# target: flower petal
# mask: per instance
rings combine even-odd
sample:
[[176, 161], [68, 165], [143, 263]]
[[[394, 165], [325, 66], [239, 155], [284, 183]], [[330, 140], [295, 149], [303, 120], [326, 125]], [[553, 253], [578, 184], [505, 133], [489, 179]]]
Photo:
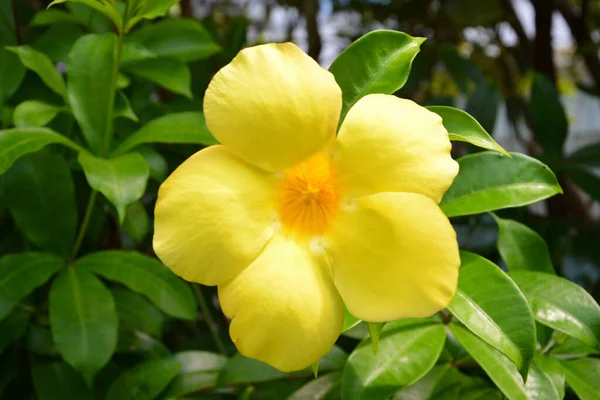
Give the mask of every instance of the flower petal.
[[233, 155], [222, 146], [214, 146], [197, 152], [177, 168], [173, 173], [160, 187], [156, 207], [153, 246], [158, 257], [177, 274], [187, 280], [209, 285], [217, 285], [231, 279], [250, 264], [258, 255], [272, 235], [275, 217], [274, 201], [277, 184], [273, 176], [247, 163]]
[[409, 100], [401, 99], [394, 96], [375, 94], [364, 97], [351, 108], [343, 123], [338, 136], [335, 155], [340, 174], [340, 182], [346, 194], [352, 197], [382, 192], [410, 192], [426, 195], [438, 204], [458, 172], [458, 165], [450, 156], [451, 145], [446, 131], [439, 116]]
[[266, 170], [280, 171], [295, 164], [331, 144], [334, 139], [342, 104], [341, 91], [332, 74], [322, 68], [293, 43], [260, 45], [242, 50], [232, 61], [215, 75], [206, 92], [204, 100], [204, 111], [208, 127], [217, 140], [241, 158]]
[[411, 317], [427, 317], [447, 306], [455, 293], [460, 262], [456, 235], [448, 219], [431, 199], [425, 196], [411, 193], [380, 193], [373, 195], [356, 198], [351, 206], [343, 208], [340, 216], [327, 240], [329, 253], [333, 261], [332, 267], [335, 284], [351, 314], [366, 321], [379, 322]]
[[278, 235], [274, 237], [254, 263], [230, 282], [219, 286], [219, 297], [223, 311], [232, 321], [230, 327], [230, 335], [238, 350], [244, 355], [270, 364], [283, 371], [292, 371], [302, 369], [309, 366], [330, 350], [342, 329], [344, 312], [342, 302], [332, 282], [329, 267], [326, 263], [324, 255], [315, 255], [299, 244]]

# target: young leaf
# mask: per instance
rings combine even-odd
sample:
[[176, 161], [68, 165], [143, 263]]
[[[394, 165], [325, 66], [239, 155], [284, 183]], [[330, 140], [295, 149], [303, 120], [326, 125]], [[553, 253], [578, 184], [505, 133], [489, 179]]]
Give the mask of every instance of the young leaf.
[[196, 303], [189, 287], [160, 262], [155, 259], [136, 252], [114, 250], [91, 253], [76, 261], [76, 268], [95, 273], [105, 278], [120, 282], [134, 291], [144, 295], [163, 311], [167, 314], [177, 318], [192, 320], [196, 318]]
[[522, 270], [526, 270], [543, 272], [555, 274], [547, 244], [541, 236], [527, 226], [512, 220], [500, 218], [492, 214], [499, 227], [499, 231], [497, 243], [498, 249], [503, 259], [511, 271]]
[[567, 361], [562, 361], [562, 365], [566, 376], [566, 380], [568, 384], [582, 400], [596, 400], [600, 399], [600, 359], [586, 358]]
[[119, 91], [116, 96], [114, 106], [113, 118], [121, 117], [129, 119], [137, 123], [139, 120], [137, 116], [131, 106], [130, 102], [126, 96], [123, 92]]
[[49, 297], [49, 314], [52, 336], [57, 347], [65, 361], [83, 374], [89, 379], [107, 363], [115, 350], [117, 339], [118, 320], [113, 299], [111, 294], [98, 279], [88, 272], [77, 268], [69, 268], [64, 271], [54, 280]]
[[54, 274], [66, 266], [63, 260], [55, 255], [44, 253], [30, 252], [6, 255], [0, 259], [0, 320], [7, 316], [16, 304], [36, 288], [44, 284]]
[[216, 386], [219, 371], [227, 364], [227, 357], [218, 354], [202, 351], [185, 351], [180, 353], [175, 354], [174, 358], [180, 362], [181, 366], [177, 375], [165, 391], [164, 398], [168, 399], [173, 398], [178, 398], [191, 393], [204, 389]]
[[126, 207], [130, 204], [140, 199], [144, 193], [149, 175], [149, 169], [148, 165], [143, 157], [137, 153], [130, 153], [111, 159], [101, 159], [85, 153], [80, 153], [78, 160], [82, 166], [88, 182], [92, 188], [102, 193], [115, 207], [117, 211], [119, 222], [122, 224], [125, 218]]
[[191, 75], [188, 66], [182, 61], [177, 59], [160, 57], [156, 58], [142, 60], [125, 64], [123, 68], [128, 72], [151, 81], [175, 93], [180, 94], [188, 98], [192, 99], [191, 84]]
[[41, 364], [34, 364], [31, 369], [34, 387], [39, 400], [77, 399], [78, 400], [93, 400], [94, 396], [81, 375], [67, 364], [61, 361]]
[[520, 288], [532, 307], [536, 320], [554, 329], [565, 333], [577, 339], [590, 346], [600, 348], [600, 308], [591, 295], [578, 285], [560, 277], [540, 272], [516, 271], [509, 274]]
[[332, 64], [329, 70], [334, 76], [342, 91], [343, 104], [340, 120], [340, 125], [350, 108], [361, 98], [367, 95], [376, 93], [391, 94], [400, 89], [407, 81], [413, 61], [419, 51], [424, 38], [415, 38], [401, 32], [385, 30], [369, 32], [353, 43], [340, 54]]
[[180, 362], [175, 359], [164, 359], [145, 362], [137, 365], [131, 369], [124, 372], [116, 379], [109, 389], [105, 400], [137, 399], [135, 400], [153, 400], [164, 390], [177, 374], [181, 366]]
[[568, 124], [566, 114], [560, 101], [560, 97], [557, 90], [549, 79], [540, 73], [534, 73], [532, 79], [530, 108], [533, 127], [536, 134], [536, 139], [542, 146], [547, 153], [554, 155], [560, 155], [568, 132]]
[[342, 372], [333, 372], [333, 373], [325, 375], [310, 381], [292, 394], [287, 400], [323, 399], [329, 399], [331, 397], [335, 398], [335, 396], [330, 396], [340, 390]]
[[118, 71], [115, 67], [116, 61], [116, 36], [111, 33], [101, 35], [93, 34], [85, 35], [75, 42], [68, 59], [68, 97], [73, 113], [81, 128], [84, 137], [93, 153], [100, 154], [108, 150], [112, 131], [112, 118], [114, 103], [116, 82]]
[[450, 329], [454, 335], [473, 357], [508, 399], [513, 400], [559, 400], [558, 393], [551, 380], [541, 369], [532, 363], [525, 385], [515, 366], [509, 359], [473, 334], [461, 325], [450, 323]]
[[68, 1], [72, 3], [80, 3], [90, 7], [100, 12], [110, 19], [114, 23], [116, 28], [120, 30], [122, 29], [122, 19], [121, 15], [116, 6], [115, 1], [97, 0], [55, 0], [47, 7], [51, 7], [54, 5], [64, 3]]
[[166, 19], [156, 23], [148, 24], [128, 35], [127, 41], [140, 44], [146, 49], [157, 56], [164, 57], [178, 58], [183, 61], [188, 62], [207, 58], [220, 51], [220, 47], [197, 19]]
[[490, 152], [482, 152], [465, 156], [459, 159], [460, 171], [458, 175], [442, 200], [440, 206], [448, 217], [475, 214], [511, 207], [524, 206], [547, 198], [562, 192], [555, 176], [549, 168], [537, 160], [523, 154], [513, 153], [511, 158]]
[[61, 107], [35, 100], [28, 100], [21, 103], [15, 107], [13, 118], [16, 127], [33, 127], [44, 126], [51, 122], [63, 108]]
[[77, 227], [77, 210], [73, 180], [68, 164], [60, 155], [45, 151], [40, 151], [22, 158], [3, 176], [3, 188], [5, 193], [3, 199], [21, 232], [36, 245], [43, 249], [66, 257], [72, 249]]
[[462, 263], [459, 275], [458, 289], [454, 298], [448, 307], [452, 314], [464, 324], [475, 334], [508, 357], [517, 367], [522, 376], [526, 376], [534, 353], [536, 340], [536, 332], [533, 316], [526, 299], [512, 280], [498, 267], [488, 260], [473, 253], [461, 252]]
[[152, 19], [166, 15], [171, 7], [180, 0], [130, 0], [131, 2], [129, 15], [133, 16], [127, 21], [125, 31], [127, 32], [142, 19]]
[[467, 113], [459, 109], [445, 106], [428, 106], [427, 109], [437, 114], [442, 118], [444, 126], [449, 133], [450, 140], [467, 142], [484, 149], [495, 151], [510, 157], [510, 154], [499, 145], [474, 118]]
[[342, 379], [342, 398], [361, 399], [386, 398], [403, 387], [410, 385], [417, 381], [433, 367], [443, 348], [445, 339], [444, 326], [428, 320], [405, 320], [398, 323], [388, 324], [383, 331], [379, 343], [379, 351], [377, 356], [373, 356], [370, 340], [363, 341], [351, 354], [344, 369]]
[[65, 84], [63, 78], [49, 58], [44, 54], [28, 46], [20, 46], [16, 47], [6, 47], [6, 49], [13, 52], [18, 55], [22, 63], [29, 69], [39, 75], [42, 80], [48, 87], [61, 96], [65, 97], [66, 91]]
[[210, 133], [206, 125], [205, 119], [203, 114], [199, 112], [184, 112], [170, 114], [154, 119], [147, 123], [140, 129], [127, 137], [112, 153], [114, 156], [124, 154], [139, 145], [146, 143], [188, 143], [199, 144], [207, 146], [217, 144], [219, 144]]
[[27, 153], [36, 152], [48, 144], [57, 143], [62, 144], [76, 151], [85, 151], [81, 147], [67, 138], [47, 128], [14, 128], [0, 131], [0, 175], [6, 172], [14, 162]]

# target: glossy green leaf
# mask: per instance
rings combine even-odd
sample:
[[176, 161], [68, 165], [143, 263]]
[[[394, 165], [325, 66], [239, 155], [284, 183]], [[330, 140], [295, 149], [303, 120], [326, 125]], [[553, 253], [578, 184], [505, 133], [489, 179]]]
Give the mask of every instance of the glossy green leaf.
[[130, 34], [126, 40], [140, 44], [146, 49], [158, 56], [177, 58], [187, 62], [207, 58], [221, 50], [218, 45], [197, 19], [166, 19], [156, 23], [148, 24]]
[[532, 307], [536, 320], [554, 329], [565, 333], [592, 347], [600, 347], [600, 308], [591, 295], [578, 285], [563, 278], [540, 272], [518, 271], [509, 273], [513, 280], [520, 288]]
[[5, 348], [24, 335], [29, 322], [30, 314], [20, 306], [16, 306], [4, 319], [0, 320], [0, 354], [2, 354]]
[[440, 381], [449, 370], [450, 366], [447, 364], [435, 365], [428, 373], [415, 383], [402, 389], [392, 397], [392, 400], [411, 400], [416, 399], [425, 400], [434, 399], [433, 397], [436, 387]]
[[377, 356], [373, 355], [370, 340], [363, 341], [351, 354], [343, 371], [342, 384], [342, 397], [350, 399], [363, 399], [386, 398], [403, 387], [413, 384], [423, 376], [433, 367], [443, 348], [446, 335], [443, 325], [434, 323], [428, 320], [407, 321], [387, 324], [380, 338]]
[[563, 368], [558, 360], [552, 357], [542, 356], [537, 353], [535, 358], [534, 363], [538, 366], [549, 376], [558, 392], [560, 399], [563, 399], [565, 395], [565, 373]]
[[161, 58], [146, 59], [126, 64], [122, 67], [128, 72], [153, 82], [175, 93], [180, 94], [188, 98], [192, 98], [191, 85], [191, 76], [188, 66], [182, 61], [177, 59], [160, 57]]
[[32, 242], [44, 250], [56, 253], [62, 256], [66, 256], [71, 252], [77, 227], [77, 209], [75, 201], [75, 191], [70, 169], [64, 158], [57, 154], [42, 150], [22, 158], [14, 164], [8, 172], [3, 175], [3, 188], [5, 192], [3, 199], [21, 232]]
[[278, 379], [286, 376], [287, 374], [276, 369], [268, 364], [252, 359], [244, 357], [239, 353], [236, 354], [230, 358], [222, 369], [218, 377], [217, 386], [224, 386], [234, 384], [263, 382]]
[[21, 103], [15, 107], [14, 114], [14, 123], [16, 127], [30, 127], [45, 126], [55, 118], [58, 113], [62, 111], [63, 108], [58, 106], [46, 103], [36, 100], [28, 100]]
[[483, 152], [465, 156], [459, 159], [460, 172], [445, 195], [440, 205], [448, 217], [474, 214], [512, 207], [524, 206], [547, 198], [562, 192], [555, 176], [549, 168], [537, 160], [520, 153], [512, 153], [512, 158], [490, 152]]
[[525, 270], [544, 272], [556, 274], [550, 257], [548, 246], [542, 237], [529, 227], [516, 221], [500, 218], [492, 214], [499, 227], [499, 231], [497, 244], [500, 254], [508, 267], [510, 271]]
[[15, 128], [0, 131], [0, 175], [6, 172], [16, 160], [28, 153], [36, 152], [48, 144], [57, 143], [67, 146], [76, 151], [84, 151], [81, 147], [67, 138], [47, 128]]
[[580, 148], [570, 155], [568, 159], [569, 164], [581, 166], [592, 167], [600, 167], [600, 143], [593, 143], [593, 144]]
[[560, 343], [554, 346], [550, 351], [551, 355], [557, 358], [563, 358], [567, 359], [572, 358], [580, 358], [585, 357], [589, 355], [600, 355], [600, 350], [589, 346], [572, 337], [568, 337], [564, 343]]
[[96, 0], [55, 0], [47, 7], [51, 7], [54, 5], [68, 2], [85, 4], [87, 6], [102, 13], [114, 23], [117, 29], [121, 29], [122, 25], [122, 18], [116, 6], [116, 1]]
[[514, 362], [522, 376], [526, 376], [534, 353], [536, 340], [536, 332], [533, 316], [527, 301], [515, 283], [496, 265], [484, 258], [473, 253], [461, 252], [462, 265], [460, 269], [457, 293], [448, 307], [454, 316], [475, 334], [501, 352]]
[[531, 365], [527, 379], [527, 384], [525, 385], [514, 364], [510, 360], [497, 350], [492, 347], [462, 326], [451, 322], [450, 327], [452, 332], [461, 343], [479, 364], [508, 399], [513, 400], [559, 400], [558, 393], [551, 380], [541, 369], [534, 364]]
[[0, 105], [4, 103], [19, 87], [25, 75], [26, 70], [16, 54], [11, 53], [0, 46]]
[[9, 254], [0, 258], [0, 320], [7, 316], [17, 303], [36, 288], [44, 284], [54, 274], [66, 266], [62, 259], [52, 254], [44, 253], [29, 252], [27, 253]]
[[116, 36], [111, 33], [101, 35], [93, 34], [85, 35], [75, 42], [68, 59], [68, 97], [73, 113], [92, 152], [99, 155], [108, 150], [112, 133], [112, 118], [115, 95], [114, 89], [116, 85], [118, 71], [115, 67], [116, 59]]
[[442, 118], [444, 126], [448, 132], [450, 140], [467, 142], [484, 149], [495, 151], [510, 157], [509, 153], [501, 147], [471, 115], [459, 109], [445, 106], [428, 106], [427, 109], [437, 114]]
[[119, 282], [136, 292], [144, 295], [149, 299], [159, 308], [167, 314], [177, 318], [192, 320], [196, 318], [196, 303], [190, 288], [159, 261], [153, 258], [131, 251], [112, 250], [91, 253], [76, 261], [75, 266], [79, 269], [95, 273], [105, 278]]
[[568, 132], [568, 124], [566, 114], [560, 100], [560, 96], [557, 90], [553, 84], [547, 77], [540, 73], [534, 73], [532, 81], [530, 104], [530, 112], [534, 130], [536, 134], [536, 139], [542, 146], [547, 153], [554, 155], [560, 155]]
[[44, 26], [69, 23], [74, 24], [78, 23], [77, 18], [72, 14], [63, 10], [55, 9], [48, 9], [46, 10], [38, 11], [33, 17], [29, 23], [30, 26]]
[[145, 360], [153, 360], [162, 359], [166, 357], [170, 357], [171, 353], [167, 347], [156, 338], [140, 330], [119, 330], [117, 345], [115, 352], [118, 353], [133, 354]]
[[126, 32], [142, 19], [152, 19], [166, 15], [171, 7], [180, 0], [131, 0], [129, 15], [132, 17], [126, 22]]
[[425, 38], [415, 38], [401, 32], [384, 30], [380, 30], [366, 34], [354, 42], [341, 53], [332, 64], [329, 70], [334, 76], [342, 91], [343, 104], [340, 120], [340, 124], [351, 107], [361, 98], [369, 94], [377, 93], [392, 94], [401, 88], [406, 82], [410, 73], [411, 65], [419, 50]]
[[111, 159], [101, 159], [85, 153], [80, 153], [78, 159], [83, 169], [90, 186], [101, 193], [115, 206], [121, 225], [125, 218], [126, 207], [130, 204], [140, 199], [144, 193], [149, 175], [149, 167], [144, 158], [139, 153], [130, 153]]
[[118, 320], [114, 302], [111, 294], [101, 282], [89, 272], [78, 268], [68, 268], [59, 275], [53, 282], [49, 297], [49, 314], [52, 336], [56, 345], [64, 360], [87, 377], [92, 376], [108, 362], [116, 347], [117, 337]]
[[126, 212], [126, 216], [122, 226], [127, 233], [135, 242], [140, 243], [150, 232], [152, 228], [152, 221], [141, 201], [137, 201], [128, 205]]
[[52, 362], [53, 363], [34, 364], [31, 369], [34, 387], [39, 400], [63, 400], [67, 399], [88, 400], [93, 400], [94, 396], [81, 375], [70, 366], [62, 361]]
[[114, 383], [110, 387], [106, 396], [106, 400], [121, 400], [125, 399], [140, 400], [153, 400], [164, 390], [177, 374], [181, 366], [180, 362], [175, 359], [164, 359], [145, 362], [137, 365], [131, 369], [127, 370], [120, 375]]
[[131, 331], [140, 330], [149, 334], [159, 339], [162, 334], [162, 328], [165, 321], [164, 315], [144, 297], [136, 293], [124, 288], [112, 288], [112, 293], [119, 321], [119, 330]]
[[600, 399], [600, 359], [586, 358], [581, 359], [564, 361], [562, 363], [568, 385], [572, 388], [581, 400], [596, 400]]
[[145, 124], [142, 128], [130, 135], [113, 151], [113, 155], [120, 155], [129, 151], [139, 145], [146, 143], [186, 143], [199, 144], [207, 146], [216, 144], [218, 143], [211, 134], [206, 125], [205, 119], [203, 114], [199, 112], [183, 112], [170, 114], [157, 118]]
[[314, 399], [321, 400], [336, 399], [336, 395], [340, 388], [342, 372], [334, 372], [310, 381], [292, 394], [287, 400], [297, 400]]
[[181, 365], [177, 375], [166, 390], [163, 396], [164, 399], [177, 398], [204, 389], [216, 386], [219, 372], [227, 362], [227, 357], [218, 354], [202, 351], [184, 351], [186, 352], [176, 353], [174, 357]]
[[20, 46], [16, 47], [6, 47], [6, 49], [17, 54], [23, 64], [29, 69], [38, 74], [44, 83], [51, 89], [58, 94], [62, 96], [66, 94], [65, 82], [53, 63], [46, 55], [28, 46]]
[[578, 186], [582, 189], [593, 199], [600, 202], [600, 177], [591, 172], [584, 168], [577, 168], [574, 167], [566, 169], [567, 176]]

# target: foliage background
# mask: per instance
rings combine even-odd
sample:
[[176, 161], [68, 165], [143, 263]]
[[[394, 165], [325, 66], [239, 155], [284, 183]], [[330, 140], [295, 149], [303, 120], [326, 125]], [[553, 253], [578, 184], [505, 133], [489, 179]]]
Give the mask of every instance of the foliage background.
[[[525, 224], [532, 230], [483, 214], [453, 218], [461, 248], [484, 256], [502, 266], [535, 263], [534, 271], [554, 266], [558, 274], [576, 282], [598, 299], [600, 288], [600, 205], [600, 181], [594, 169], [600, 166], [599, 119], [600, 61], [598, 57], [600, 2], [582, 0], [463, 0], [321, 1], [314, 0], [229, 2], [184, 0], [170, 10], [170, 16], [140, 22], [125, 38], [113, 114], [116, 149], [112, 155], [133, 154], [114, 164], [77, 154], [56, 144], [23, 157], [0, 178], [0, 390], [2, 399], [171, 398], [175, 397], [263, 399], [300, 398], [339, 398], [347, 355], [366, 351], [357, 343], [369, 334], [364, 323], [342, 335], [336, 348], [320, 364], [320, 380], [312, 380], [311, 370], [289, 375], [237, 355], [227, 335], [227, 322], [218, 308], [215, 289], [190, 285], [168, 275], [152, 257], [152, 212], [159, 184], [173, 169], [202, 146], [215, 143], [202, 122], [202, 96], [213, 74], [249, 43], [295, 40], [326, 67], [344, 47], [365, 33], [378, 28], [389, 28], [428, 38], [414, 62], [411, 76], [398, 95], [425, 105], [449, 105], [465, 109], [507, 149], [521, 151], [541, 160], [556, 173], [564, 193], [532, 206], [499, 211], [496, 216]], [[115, 54], [89, 61], [101, 50], [101, 40], [73, 55], [73, 44], [85, 34], [111, 32], [115, 28], [103, 14], [77, 1], [48, 8], [46, 0], [0, 0], [0, 39], [3, 46], [28, 45], [52, 61], [45, 64], [33, 55], [10, 47], [0, 51], [0, 122], [3, 129], [43, 124], [81, 144], [100, 127], [110, 130], [112, 122], [89, 119], [89, 125], [78, 123], [65, 105], [64, 80], [51, 71], [55, 65], [60, 74], [78, 62], [93, 66], [81, 76], [68, 75], [67, 84], [80, 87], [88, 108], [100, 110], [103, 96], [112, 96], [103, 79], [110, 76]], [[490, 371], [467, 354], [465, 342], [448, 340], [438, 364], [418, 383], [393, 395], [397, 398], [521, 398], [493, 379]], [[538, 364], [551, 378], [567, 376], [566, 397], [599, 398], [597, 350], [538, 324], [538, 342], [544, 355], [555, 354], [557, 359], [585, 358], [557, 369], [538, 359]], [[86, 318], [92, 330], [84, 344], [79, 334], [50, 332], [50, 324], [68, 326], [74, 318]], [[48, 250], [80, 265], [51, 279], [62, 267], [54, 257], [20, 253]], [[571, 37], [572, 47], [552, 47], [552, 31], [560, 23]], [[404, 349], [383, 333], [379, 353], [399, 357]], [[142, 126], [157, 144], [126, 142]], [[453, 142], [455, 158], [480, 151], [468, 143]], [[155, 139], [165, 132], [182, 132], [177, 144]], [[525, 6], [536, 30], [532, 34], [518, 13]], [[111, 326], [119, 325], [115, 343], [103, 343]], [[112, 345], [116, 350], [109, 360], [102, 360], [101, 349]], [[524, 398], [545, 398], [543, 389], [525, 392]], [[86, 296], [72, 295], [73, 282], [79, 283]], [[393, 327], [397, 331], [409, 336], [410, 328]], [[417, 345], [416, 359], [427, 358]], [[506, 233], [498, 240], [498, 221]], [[537, 232], [548, 244], [547, 248], [531, 231]], [[373, 392], [361, 393], [366, 398], [378, 398]], [[555, 95], [559, 90], [566, 113]], [[408, 382], [397, 382], [396, 392]], [[116, 249], [131, 251], [96, 253]], [[593, 335], [600, 325], [591, 325]]]

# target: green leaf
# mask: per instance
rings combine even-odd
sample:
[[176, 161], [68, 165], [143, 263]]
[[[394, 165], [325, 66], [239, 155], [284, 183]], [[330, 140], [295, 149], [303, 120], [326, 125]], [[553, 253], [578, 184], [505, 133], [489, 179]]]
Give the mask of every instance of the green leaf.
[[77, 18], [72, 14], [68, 12], [61, 10], [57, 9], [41, 10], [35, 14], [29, 23], [30, 26], [45, 26], [59, 24], [77, 24], [78, 22]]
[[454, 316], [475, 334], [508, 357], [517, 367], [522, 376], [526, 376], [534, 353], [536, 340], [536, 333], [533, 315], [525, 298], [515, 283], [496, 265], [484, 258], [473, 253], [461, 252], [462, 263], [459, 275], [458, 289], [448, 308]]
[[471, 115], [488, 131], [493, 132], [496, 121], [497, 114], [501, 104], [502, 99], [502, 95], [495, 84], [490, 84], [487, 80], [483, 80], [477, 83], [475, 91], [473, 92], [466, 105], [466, 111]]
[[137, 365], [133, 368], [122, 373], [111, 386], [106, 396], [106, 400], [121, 400], [125, 399], [140, 400], [153, 400], [162, 392], [178, 373], [181, 365], [179, 361], [175, 359], [164, 359], [145, 362]]
[[336, 398], [335, 394], [338, 394], [341, 384], [341, 380], [342, 372], [334, 372], [310, 381], [292, 394], [287, 400], [300, 400], [311, 399], [324, 400]]
[[584, 168], [571, 167], [566, 169], [566, 172], [569, 178], [578, 186], [582, 189], [593, 199], [600, 202], [600, 178], [596, 175]]
[[93, 400], [94, 396], [81, 375], [66, 363], [61, 361], [49, 363], [39, 364], [34, 364], [31, 369], [33, 383], [37, 396], [37, 400], [63, 400], [67, 399], [88, 400]]
[[492, 380], [509, 400], [559, 400], [558, 393], [551, 380], [541, 369], [534, 364], [531, 365], [527, 379], [527, 384], [525, 385], [514, 364], [506, 357], [501, 353], [460, 325], [452, 323], [449, 326], [454, 335], [480, 365]]
[[52, 336], [60, 353], [65, 361], [83, 374], [89, 379], [109, 361], [116, 347], [118, 322], [114, 301], [111, 294], [97, 278], [87, 271], [76, 268], [69, 268], [64, 271], [54, 280], [49, 297], [49, 314]]
[[111, 291], [113, 296], [119, 321], [119, 330], [132, 332], [138, 330], [145, 332], [159, 339], [162, 334], [162, 328], [165, 321], [164, 315], [144, 297], [127, 289], [121, 288], [113, 288]]
[[0, 131], [0, 175], [6, 172], [16, 160], [28, 153], [36, 152], [48, 144], [57, 143], [64, 145], [76, 151], [85, 151], [81, 147], [67, 138], [47, 128], [16, 128]]
[[370, 340], [363, 341], [351, 354], [344, 369], [342, 379], [342, 397], [350, 399], [363, 399], [386, 398], [403, 387], [413, 384], [428, 372], [434, 365], [442, 351], [446, 337], [443, 325], [434, 323], [428, 320], [407, 320], [386, 325], [380, 338], [378, 355], [374, 357]]
[[546, 152], [554, 156], [560, 155], [568, 132], [568, 124], [566, 115], [563, 107], [561, 103], [559, 93], [551, 81], [546, 77], [540, 73], [534, 73], [533, 76], [531, 89], [530, 108], [531, 117], [534, 131], [536, 134], [536, 139], [542, 146]]
[[568, 361], [562, 361], [562, 365], [566, 376], [566, 380], [568, 384], [575, 392], [581, 400], [596, 400], [600, 399], [600, 359], [585, 358], [581, 359]]
[[414, 400], [418, 399], [421, 400], [436, 399], [432, 397], [438, 384], [449, 370], [450, 366], [446, 364], [444, 365], [436, 365], [424, 376], [415, 383], [402, 389], [391, 398], [394, 400]]
[[361, 320], [351, 315], [345, 306], [344, 307], [344, 321], [343, 325], [342, 332], [345, 332], [360, 324]]
[[442, 118], [444, 126], [449, 133], [450, 140], [467, 142], [484, 149], [495, 151], [510, 157], [510, 154], [499, 145], [474, 118], [467, 113], [459, 109], [445, 106], [428, 106], [427, 109], [437, 114]]
[[188, 62], [207, 58], [220, 51], [220, 47], [197, 19], [166, 19], [157, 23], [145, 25], [128, 36], [127, 41], [140, 44], [146, 49], [157, 56], [177, 58], [183, 61]]
[[98, 154], [108, 150], [112, 131], [112, 118], [115, 94], [114, 90], [118, 73], [115, 68], [116, 58], [116, 36], [111, 33], [101, 35], [93, 34], [85, 35], [76, 41], [68, 57], [68, 97], [73, 113], [92, 152]]
[[343, 104], [340, 120], [340, 125], [350, 108], [361, 98], [369, 94], [377, 93], [392, 94], [401, 88], [407, 81], [413, 61], [419, 51], [424, 38], [415, 38], [401, 32], [384, 30], [380, 30], [366, 34], [346, 48], [334, 61], [329, 69], [334, 76], [342, 91]]
[[13, 94], [14, 94], [19, 87], [26, 73], [26, 69], [15, 54], [10, 53], [0, 46], [0, 105]]
[[112, 155], [120, 155], [126, 153], [140, 144], [149, 143], [186, 143], [199, 144], [207, 146], [217, 144], [219, 144], [210, 133], [206, 125], [205, 119], [203, 114], [199, 112], [183, 112], [170, 114], [152, 120], [144, 125], [141, 129], [130, 135], [113, 151]]
[[117, 211], [119, 222], [122, 224], [125, 218], [126, 207], [130, 204], [140, 199], [144, 193], [149, 175], [149, 167], [144, 158], [139, 153], [130, 153], [111, 159], [103, 159], [84, 153], [80, 153], [78, 159], [85, 173], [87, 181], [92, 188], [102, 193], [115, 207]]
[[500, 218], [492, 214], [499, 227], [499, 231], [497, 243], [498, 249], [503, 259], [511, 271], [522, 270], [537, 271], [555, 274], [547, 245], [543, 238], [533, 230], [523, 224], [512, 220]]
[[592, 347], [600, 348], [600, 308], [591, 295], [578, 285], [560, 277], [540, 272], [516, 271], [509, 274], [520, 288], [532, 307], [536, 320], [545, 325], [569, 335]]
[[126, 96], [123, 92], [119, 91], [116, 96], [115, 101], [114, 107], [113, 118], [121, 117], [129, 119], [137, 123], [139, 120], [137, 116], [131, 106], [130, 102]]
[[560, 399], [563, 399], [565, 395], [565, 373], [563, 368], [558, 360], [554, 358], [550, 357], [542, 356], [537, 353], [535, 358], [534, 363], [538, 366], [549, 376], [558, 392]]
[[44, 284], [53, 275], [60, 270], [66, 267], [64, 261], [53, 254], [29, 252], [29, 253], [10, 254], [0, 258], [0, 320], [7, 316], [17, 303], [36, 288]]
[[482, 213], [504, 208], [524, 206], [547, 198], [562, 192], [555, 176], [549, 168], [537, 160], [520, 153], [512, 153], [512, 159], [496, 153], [488, 152], [482, 152], [465, 156], [459, 159], [460, 172], [442, 200], [440, 206], [448, 217]]
[[180, 0], [131, 0], [131, 9], [129, 14], [133, 17], [127, 21], [125, 32], [129, 31], [133, 26], [143, 19], [152, 19], [166, 15], [171, 7]]
[[141, 201], [137, 201], [128, 205], [126, 212], [126, 216], [122, 226], [129, 236], [131, 236], [135, 242], [140, 243], [148, 234], [152, 228], [152, 221], [148, 215], [144, 206]]
[[50, 356], [57, 356], [59, 353], [53, 341], [50, 329], [36, 324], [31, 324], [27, 331], [26, 340], [26, 344], [25, 346], [27, 350], [35, 354]]
[[158, 57], [160, 58], [147, 59], [129, 63], [122, 67], [128, 72], [153, 82], [175, 93], [180, 94], [188, 98], [192, 98], [191, 85], [191, 76], [188, 66], [182, 61], [177, 59]]
[[66, 93], [65, 84], [63, 78], [49, 58], [44, 54], [28, 46], [6, 47], [6, 49], [13, 52], [18, 55], [24, 66], [38, 74], [44, 83], [51, 89], [58, 94], [64, 97]]
[[77, 210], [73, 180], [68, 164], [60, 155], [45, 151], [40, 151], [21, 158], [3, 177], [3, 185], [5, 193], [3, 199], [21, 232], [32, 242], [44, 250], [52, 252], [66, 257], [72, 249], [77, 227]]
[[278, 379], [288, 375], [267, 364], [256, 360], [244, 357], [239, 353], [237, 353], [228, 360], [226, 365], [222, 369], [219, 375], [217, 385], [218, 387], [234, 384], [263, 382]]
[[377, 355], [379, 339], [383, 328], [385, 325], [385, 323], [379, 323], [367, 322], [368, 326], [369, 334], [369, 336], [371, 340], [373, 350], [373, 354], [376, 356]]
[[596, 355], [600, 354], [599, 350], [589, 346], [571, 337], [567, 337], [569, 338], [563, 343], [558, 344], [553, 347], [550, 351], [553, 357], [560, 358], [580, 358], [585, 357], [592, 354]]
[[569, 164], [581, 166], [592, 167], [600, 167], [600, 143], [595, 143], [581, 148], [580, 148], [570, 155], [568, 159]]
[[202, 351], [184, 351], [186, 352], [177, 353], [174, 357], [181, 365], [177, 375], [165, 391], [163, 399], [177, 398], [204, 389], [216, 386], [219, 371], [224, 367], [227, 362], [227, 357], [218, 354]]
[[32, 127], [45, 126], [55, 118], [57, 114], [64, 109], [61, 107], [35, 100], [27, 100], [16, 106], [14, 112], [14, 123], [16, 127]]
[[79, 3], [84, 4], [89, 7], [100, 12], [110, 19], [115, 25], [117, 29], [121, 30], [122, 26], [122, 18], [117, 8], [114, 0], [55, 0], [47, 7], [51, 7], [54, 5], [63, 3], [67, 2], [74, 3]]
[[24, 335], [28, 325], [30, 316], [28, 312], [21, 307], [16, 307], [6, 318], [0, 321], [0, 355], [4, 352], [5, 348]]
[[150, 146], [136, 146], [136, 151], [140, 153], [144, 158], [148, 164], [150, 169], [150, 177], [151, 177], [160, 183], [164, 181], [169, 173], [169, 168], [166, 161], [164, 156], [160, 153]]
[[119, 282], [136, 292], [144, 295], [165, 313], [174, 317], [189, 320], [194, 320], [196, 316], [196, 303], [189, 286], [175, 275], [158, 260], [132, 251], [112, 250], [114, 251], [103, 251], [89, 254], [76, 261], [75, 265], [79, 269], [95, 273], [105, 278]]
[[38, 37], [32, 45], [33, 48], [44, 53], [52, 60], [56, 62], [61, 62], [67, 64], [68, 60], [68, 56], [75, 42], [81, 37], [86, 34], [80, 27], [79, 25], [67, 24], [59, 24], [51, 26], [43, 35]]

